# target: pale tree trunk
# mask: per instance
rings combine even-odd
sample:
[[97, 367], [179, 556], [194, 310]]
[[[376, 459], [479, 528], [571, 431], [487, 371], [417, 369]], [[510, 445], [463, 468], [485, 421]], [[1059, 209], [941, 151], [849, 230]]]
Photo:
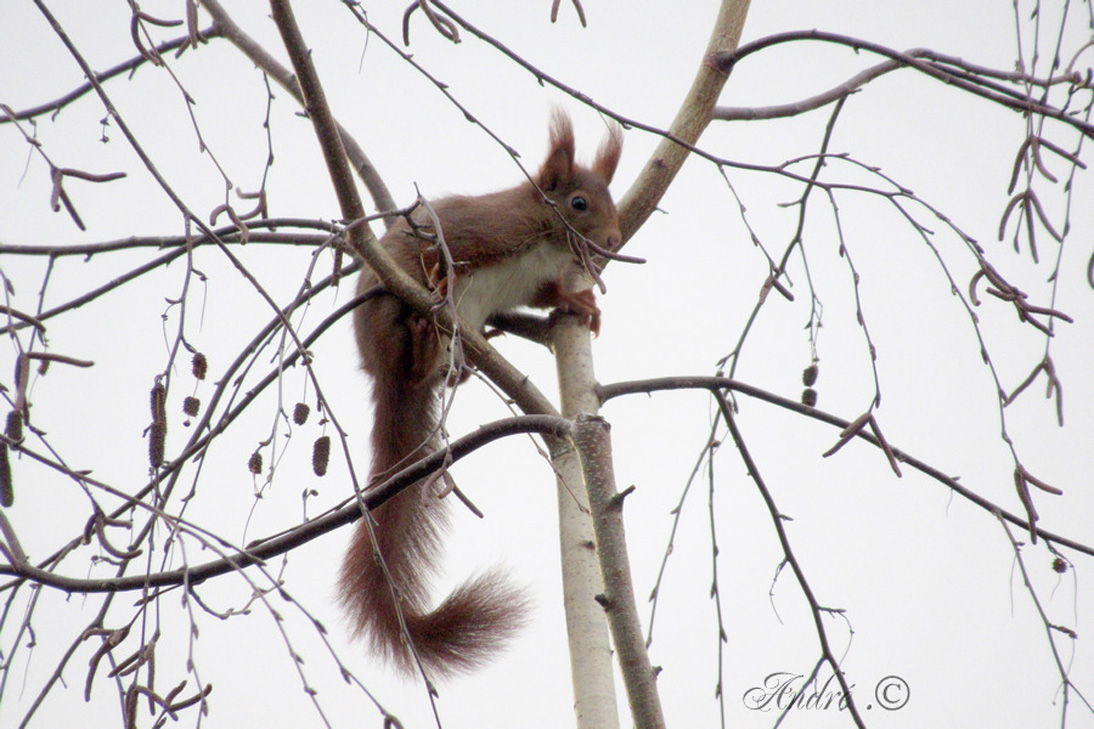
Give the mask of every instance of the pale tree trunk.
[[[619, 721], [614, 686], [614, 672], [606, 611], [610, 616], [611, 635], [619, 655], [635, 728], [658, 729], [665, 726], [654, 675], [645, 646], [633, 594], [623, 529], [622, 500], [617, 493], [612, 472], [610, 431], [605, 424], [595, 420], [599, 409], [590, 336], [576, 321], [563, 320], [552, 332], [558, 372], [563, 417], [579, 421], [574, 448], [555, 452], [554, 463], [558, 477], [563, 585], [578, 729], [618, 729]], [[709, 60], [713, 55], [737, 49], [750, 0], [723, 0], [697, 75], [670, 128], [671, 137], [693, 146], [707, 125], [726, 78]], [[625, 242], [651, 214], [688, 155], [688, 149], [667, 138], [656, 149], [641, 174], [620, 202], [621, 228]]]
[[[595, 541], [581, 465], [575, 449], [569, 448], [554, 460], [557, 474], [564, 601], [578, 729], [619, 729], [611, 645], [603, 608], [595, 599], [603, 592], [603, 581], [594, 545]], [[554, 341], [560, 388], [562, 416], [570, 420], [597, 412], [600, 403], [594, 391], [595, 381], [588, 333], [575, 321], [564, 321], [554, 328]]]

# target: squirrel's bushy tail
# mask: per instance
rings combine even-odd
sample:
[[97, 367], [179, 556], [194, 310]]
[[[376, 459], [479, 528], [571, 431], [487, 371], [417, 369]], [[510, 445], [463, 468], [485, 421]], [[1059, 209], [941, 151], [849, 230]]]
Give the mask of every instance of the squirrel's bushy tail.
[[[340, 595], [356, 633], [369, 639], [374, 650], [405, 674], [416, 671], [415, 653], [431, 679], [476, 667], [498, 649], [523, 622], [527, 604], [520, 591], [507, 584], [502, 572], [492, 571], [466, 581], [434, 609], [429, 611], [429, 581], [440, 561], [441, 537], [448, 524], [447, 504], [424, 481], [411, 486], [372, 512], [372, 536], [365, 516], [359, 520], [341, 572]], [[391, 367], [372, 369], [366, 357], [365, 368], [373, 374], [373, 399], [376, 407], [372, 437], [373, 457], [369, 483], [377, 483], [434, 450], [437, 429], [437, 402], [444, 379], [431, 375], [415, 382], [404, 377], [386, 378], [383, 373]], [[400, 623], [401, 615], [411, 646], [405, 640]]]

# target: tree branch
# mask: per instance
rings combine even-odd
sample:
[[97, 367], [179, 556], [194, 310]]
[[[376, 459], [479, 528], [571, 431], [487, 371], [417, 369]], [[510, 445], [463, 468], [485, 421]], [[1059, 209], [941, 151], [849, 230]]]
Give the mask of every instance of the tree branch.
[[[730, 405], [720, 392], [716, 392], [721, 415], [728, 428], [749, 475], [758, 488], [768, 510], [786, 562], [790, 567], [809, 606], [820, 645], [823, 660], [829, 664], [847, 702], [847, 706], [855, 723], [860, 729], [865, 726], [854, 701], [851, 690], [829, 643], [823, 618], [825, 612], [831, 612], [818, 602], [792, 549], [784, 525], [784, 519], [766, 485], [737, 425]], [[801, 690], [805, 691], [806, 683]]]
[[635, 729], [664, 729], [665, 723], [656, 683], [656, 675], [650, 663], [636, 606], [623, 521], [623, 501], [626, 494], [617, 492], [612, 461], [612, 452], [609, 424], [598, 416], [580, 416], [574, 428], [574, 441], [581, 463], [596, 540], [596, 550], [604, 582], [604, 594], [598, 599], [606, 613], [628, 697]]
[[[956, 58], [919, 49], [903, 53], [877, 43], [825, 31], [809, 30], [774, 34], [712, 58], [713, 64], [728, 74], [742, 58], [765, 48], [782, 43], [806, 40], [814, 40], [847, 46], [857, 52], [864, 50], [887, 58], [970, 93], [1011, 109], [1055, 119], [1076, 129], [1086, 136], [1094, 138], [1094, 125], [1062, 109], [1058, 109], [1038, 101], [1027, 95], [987, 81], [983, 76], [992, 76], [1015, 82], [1047, 86], [1055, 83], [1066, 82], [1082, 85], [1090, 85], [1078, 73], [1039, 81], [1021, 73], [1005, 73], [979, 66], [971, 66]], [[956, 66], [961, 72], [948, 69], [944, 65]]]
[[[94, 85], [88, 81], [55, 100], [13, 113], [9, 115], [0, 116], [0, 125], [16, 121], [31, 119], [50, 112], [58, 112], [71, 103], [94, 90]], [[139, 55], [96, 74], [95, 80], [100, 83], [129, 72], [134, 71], [149, 60], [146, 55]], [[178, 49], [180, 55], [190, 45], [191, 35], [187, 35], [164, 42], [155, 46], [155, 54], [160, 55]], [[204, 38], [218, 37], [220, 30], [214, 25], [200, 31], [200, 36]]]
[[[749, 396], [845, 430], [851, 426], [853, 422], [734, 379], [706, 376], [656, 378], [603, 385], [596, 388], [602, 402], [627, 394], [644, 393], [681, 389], [704, 389], [714, 392], [726, 390]], [[1028, 521], [1000, 507], [960, 484], [956, 478], [950, 477], [923, 461], [897, 448], [890, 446], [890, 452], [897, 462], [905, 463], [951, 489], [960, 496], [993, 514], [998, 513], [1005, 520], [1050, 542], [1064, 546], [1094, 557], [1094, 547], [1031, 525]], [[873, 435], [862, 428], [856, 436], [881, 449], [881, 442]]]
[[[356, 497], [320, 517], [311, 519], [278, 536], [256, 541], [236, 553], [195, 567], [188, 567], [156, 573], [104, 579], [69, 578], [19, 560], [9, 551], [11, 565], [0, 565], [0, 574], [7, 574], [72, 593], [123, 592], [185, 585], [192, 587], [214, 577], [240, 570], [278, 556], [361, 517], [361, 509]], [[514, 434], [537, 433], [561, 439], [569, 433], [572, 423], [559, 417], [538, 415], [534, 416], [518, 416], [489, 423], [450, 443], [447, 448], [437, 451], [400, 471], [382, 484], [362, 495], [366, 508], [374, 509], [443, 465], [450, 464], [496, 440]], [[49, 460], [29, 450], [19, 449], [29, 457], [49, 465]], [[106, 486], [84, 475], [83, 480], [92, 485]], [[12, 585], [0, 586], [1, 592]], [[8, 538], [9, 547], [14, 543]]]
[[[304, 96], [292, 73], [281, 64], [239, 26], [223, 8], [217, 0], [199, 0], [214, 19], [214, 27], [219, 35], [227, 39], [264, 72], [271, 77], [295, 99], [301, 106], [305, 106]], [[378, 211], [394, 211], [397, 206], [381, 176], [354, 137], [338, 122], [334, 121], [345, 152], [358, 175], [367, 188]], [[384, 218], [388, 226], [397, 219], [394, 215]]]
[[737, 49], [749, 5], [749, 0], [723, 0], [706, 50], [696, 76], [669, 129], [669, 136], [662, 140], [627, 193], [620, 199], [619, 208], [622, 238], [625, 243], [651, 215], [691, 151], [676, 139], [694, 146], [711, 120], [711, 115], [719, 95], [728, 77], [728, 72], [717, 65], [716, 59], [721, 54], [730, 54]]

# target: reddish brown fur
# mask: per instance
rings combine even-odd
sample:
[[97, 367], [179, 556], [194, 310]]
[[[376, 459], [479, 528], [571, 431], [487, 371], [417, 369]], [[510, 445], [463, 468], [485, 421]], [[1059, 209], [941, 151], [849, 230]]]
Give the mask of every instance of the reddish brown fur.
[[[571, 252], [568, 225], [602, 247], [613, 247], [620, 238], [617, 213], [607, 188], [621, 153], [621, 133], [615, 127], [600, 149], [591, 169], [575, 165], [573, 129], [568, 118], [557, 113], [552, 121], [549, 153], [535, 181], [488, 195], [447, 197], [431, 204], [456, 267], [455, 290], [459, 311], [473, 326], [481, 327], [489, 315], [519, 306], [555, 307], [580, 315], [595, 331], [600, 315], [591, 291], [571, 293], [561, 283]], [[523, 623], [524, 597], [494, 572], [467, 581], [430, 612], [427, 578], [435, 571], [446, 521], [445, 504], [417, 483], [373, 512], [376, 545], [398, 594], [401, 613], [415, 652], [430, 675], [442, 675], [473, 667], [499, 647]], [[394, 297], [385, 295], [369, 300], [355, 312], [356, 335], [364, 370], [371, 376], [374, 413], [370, 483], [377, 483], [437, 448], [438, 400], [444, 381], [447, 343], [429, 321]], [[374, 650], [406, 673], [414, 669], [413, 655], [403, 639], [391, 587], [376, 556], [366, 523], [360, 520], [341, 571], [341, 597], [357, 633], [367, 635]], [[404, 269], [425, 286], [436, 273], [437, 256], [431, 243], [411, 235], [404, 220], [389, 230], [380, 242]], [[368, 268], [360, 275], [358, 291], [366, 291], [380, 282]], [[585, 210], [573, 202], [584, 197]], [[543, 194], [555, 204], [545, 204]]]

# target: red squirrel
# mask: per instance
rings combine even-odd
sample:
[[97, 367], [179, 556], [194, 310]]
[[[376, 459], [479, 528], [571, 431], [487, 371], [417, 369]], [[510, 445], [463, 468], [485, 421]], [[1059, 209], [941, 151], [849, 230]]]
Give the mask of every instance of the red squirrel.
[[[534, 180], [487, 195], [446, 197], [430, 203], [454, 265], [442, 275], [432, 219], [420, 206], [411, 216], [418, 232], [404, 219], [389, 229], [379, 243], [410, 276], [439, 294], [450, 295], [465, 323], [481, 331], [491, 316], [525, 306], [554, 309], [579, 315], [595, 334], [601, 316], [592, 291], [568, 292], [563, 280], [578, 257], [583, 238], [604, 249], [617, 249], [621, 237], [617, 212], [608, 188], [621, 154], [622, 131], [614, 125], [589, 168], [575, 164], [573, 126], [565, 114], [557, 111], [551, 121], [549, 152]], [[428, 478], [415, 484], [372, 512], [378, 558], [364, 518], [358, 523], [342, 568], [339, 593], [356, 635], [368, 637], [373, 650], [405, 674], [415, 671], [415, 653], [428, 676], [445, 676], [478, 666], [504, 643], [524, 621], [525, 598], [496, 571], [466, 581], [434, 609], [429, 609], [428, 579], [437, 569], [442, 534], [447, 524], [446, 505], [438, 496], [444, 479]], [[440, 441], [439, 405], [444, 384], [461, 379], [448, 373], [450, 338], [439, 332], [432, 321], [387, 293], [369, 299], [354, 312], [354, 325], [363, 368], [371, 377], [373, 410], [371, 486], [436, 450]], [[380, 284], [377, 277], [367, 266], [358, 279], [359, 294]], [[414, 650], [406, 644], [400, 626], [400, 612]], [[381, 557], [391, 579], [390, 585], [379, 561]], [[397, 611], [392, 586], [400, 601]]]

